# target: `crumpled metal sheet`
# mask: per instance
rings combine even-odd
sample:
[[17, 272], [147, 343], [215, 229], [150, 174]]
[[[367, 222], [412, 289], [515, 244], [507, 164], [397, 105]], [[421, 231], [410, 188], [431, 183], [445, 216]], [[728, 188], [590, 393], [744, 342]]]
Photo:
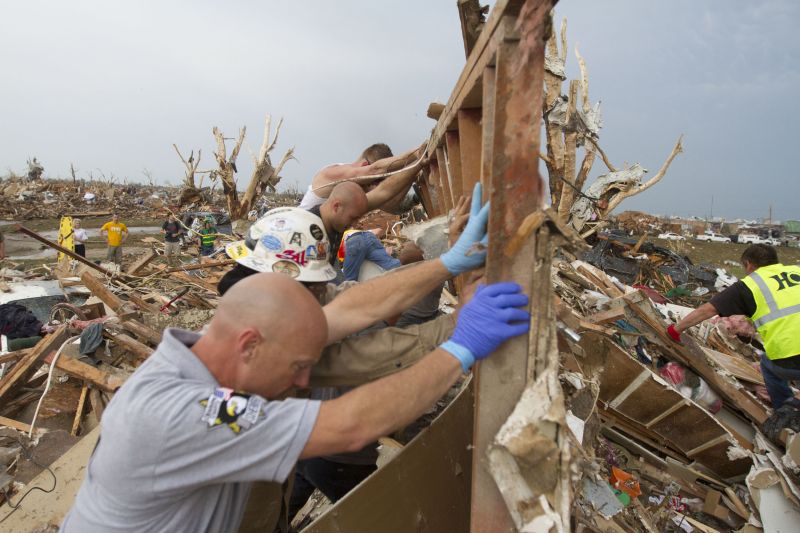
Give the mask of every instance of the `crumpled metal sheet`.
[[[668, 258], [669, 262], [658, 267], [659, 272], [670, 276], [676, 285], [681, 285], [691, 282], [696, 283], [709, 288], [713, 287], [717, 279], [716, 274], [702, 267], [694, 265], [685, 257], [680, 255], [669, 249], [646, 242], [641, 245], [639, 252], [647, 255], [658, 254]], [[641, 262], [631, 258], [614, 256], [613, 243], [607, 239], [602, 239], [592, 249], [580, 258], [585, 261], [628, 284], [634, 284], [641, 270]], [[631, 245], [636, 244], [637, 239], [614, 236], [612, 240]]]
[[[583, 193], [587, 196], [593, 198], [600, 198], [606, 195], [611, 190], [627, 191], [640, 184], [642, 176], [648, 171], [636, 163], [625, 169], [599, 176]], [[581, 196], [573, 205], [570, 211], [571, 216], [570, 221], [573, 227], [579, 232], [587, 222], [597, 215], [593, 204], [588, 198]]]

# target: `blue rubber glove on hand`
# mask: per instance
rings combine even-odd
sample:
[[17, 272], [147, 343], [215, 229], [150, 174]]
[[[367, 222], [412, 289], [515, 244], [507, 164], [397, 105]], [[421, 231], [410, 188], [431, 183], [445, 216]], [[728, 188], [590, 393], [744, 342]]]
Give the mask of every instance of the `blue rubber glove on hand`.
[[481, 208], [482, 188], [480, 183], [476, 183], [473, 191], [469, 221], [459, 238], [450, 250], [440, 256], [440, 258], [449, 272], [455, 276], [481, 266], [485, 261], [488, 242], [488, 236], [486, 232], [489, 212], [489, 201]]
[[502, 282], [478, 287], [474, 296], [460, 311], [452, 338], [440, 346], [459, 360], [465, 373], [478, 360], [484, 359], [506, 340], [529, 331], [530, 314], [518, 307], [528, 307], [528, 297], [521, 292], [521, 287], [515, 283]]

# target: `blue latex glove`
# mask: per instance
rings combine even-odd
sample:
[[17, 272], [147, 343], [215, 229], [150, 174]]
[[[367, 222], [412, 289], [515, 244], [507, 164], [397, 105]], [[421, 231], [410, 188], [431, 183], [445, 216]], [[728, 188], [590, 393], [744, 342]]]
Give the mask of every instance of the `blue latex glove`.
[[452, 248], [440, 256], [440, 258], [449, 272], [455, 276], [467, 271], [477, 268], [484, 264], [486, 256], [486, 248], [488, 244], [488, 236], [486, 232], [489, 212], [489, 201], [481, 208], [482, 189], [480, 183], [476, 183], [473, 192], [469, 220], [464, 230]]
[[460, 311], [452, 338], [439, 346], [450, 353], [460, 361], [465, 373], [478, 360], [484, 359], [506, 340], [529, 331], [530, 314], [518, 307], [528, 307], [528, 297], [521, 292], [521, 287], [515, 283], [502, 282], [478, 287], [474, 296]]

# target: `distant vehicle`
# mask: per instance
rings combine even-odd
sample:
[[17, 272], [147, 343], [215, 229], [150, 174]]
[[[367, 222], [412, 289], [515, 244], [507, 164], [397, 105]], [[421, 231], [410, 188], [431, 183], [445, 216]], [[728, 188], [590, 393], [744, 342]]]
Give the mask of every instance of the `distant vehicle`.
[[672, 232], [664, 232], [666, 233], [662, 233], [657, 236], [659, 239], [670, 240], [681, 241], [685, 240], [685, 237], [676, 233]]
[[704, 234], [698, 235], [697, 234], [696, 239], [701, 241], [716, 242], [722, 242], [731, 243], [731, 238], [712, 232], [705, 232]]
[[740, 234], [738, 238], [738, 242], [744, 244], [765, 244], [769, 242], [765, 239], [757, 235], [753, 234]]

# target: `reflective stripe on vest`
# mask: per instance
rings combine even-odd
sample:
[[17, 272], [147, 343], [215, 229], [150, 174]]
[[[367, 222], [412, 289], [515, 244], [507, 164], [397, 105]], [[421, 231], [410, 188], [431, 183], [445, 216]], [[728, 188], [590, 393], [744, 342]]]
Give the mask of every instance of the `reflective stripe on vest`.
[[768, 358], [773, 359], [780, 359], [800, 354], [800, 267], [776, 264], [760, 268], [742, 280], [752, 293], [756, 306], [756, 311], [750, 318], [763, 339]]

